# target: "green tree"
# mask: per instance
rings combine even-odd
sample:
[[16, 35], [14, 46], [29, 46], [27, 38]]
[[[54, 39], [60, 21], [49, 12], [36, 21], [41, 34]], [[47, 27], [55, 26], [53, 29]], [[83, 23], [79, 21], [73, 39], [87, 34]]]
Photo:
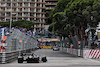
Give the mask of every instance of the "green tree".
[[15, 26], [13, 27], [17, 26], [29, 29], [31, 29], [31, 25], [32, 27], [35, 23], [30, 21], [20, 20], [18, 21], [14, 21], [12, 24], [12, 26]]
[[56, 5], [54, 10], [48, 12], [49, 16], [49, 17], [46, 22], [48, 24], [52, 23], [53, 21], [52, 22], [53, 16], [54, 14], [58, 12], [64, 12], [65, 9], [67, 4], [69, 4], [67, 3], [71, 1], [69, 0], [60, 0], [56, 3], [58, 4]]
[[[53, 9], [49, 15], [49, 18], [51, 18], [52, 22], [56, 24], [53, 25], [54, 28], [51, 29], [54, 29], [55, 32], [59, 32], [57, 31], [61, 32], [63, 31], [67, 33], [71, 32], [69, 33], [76, 35], [81, 33], [78, 32], [82, 32], [81, 36], [82, 35], [83, 35], [85, 30], [87, 27], [87, 23], [91, 26], [96, 26], [97, 24], [100, 20], [99, 17], [100, 19], [100, 0], [60, 0], [57, 4], [57, 6], [55, 6], [54, 11]], [[68, 29], [69, 31], [69, 32], [67, 31]], [[65, 20], [67, 21], [62, 21]], [[92, 18], [93, 16], [93, 20]], [[64, 2], [65, 1], [67, 2]], [[65, 17], [67, 18], [64, 18]]]
[[[29, 29], [31, 29], [31, 27], [36, 23], [29, 21], [23, 20], [19, 20], [17, 21], [13, 21], [12, 23], [12, 27], [18, 26], [21, 27]], [[9, 27], [10, 26], [10, 22], [0, 22], [0, 25], [4, 27]]]
[[10, 23], [11, 22], [0, 22], [0, 26], [7, 27], [9, 27]]

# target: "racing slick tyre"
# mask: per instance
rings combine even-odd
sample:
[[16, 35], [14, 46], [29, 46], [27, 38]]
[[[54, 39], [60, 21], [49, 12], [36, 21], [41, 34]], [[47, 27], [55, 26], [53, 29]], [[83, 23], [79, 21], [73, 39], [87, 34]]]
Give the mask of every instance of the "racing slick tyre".
[[43, 57], [42, 60], [43, 62], [47, 62], [47, 58], [45, 57]]
[[23, 58], [18, 58], [18, 63], [23, 63]]

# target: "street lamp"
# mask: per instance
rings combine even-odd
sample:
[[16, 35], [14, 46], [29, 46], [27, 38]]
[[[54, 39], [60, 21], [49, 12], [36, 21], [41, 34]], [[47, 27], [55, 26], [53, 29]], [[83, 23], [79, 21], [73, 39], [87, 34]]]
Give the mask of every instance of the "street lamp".
[[10, 19], [10, 30], [11, 30], [12, 18], [12, 0], [11, 1], [11, 8]]

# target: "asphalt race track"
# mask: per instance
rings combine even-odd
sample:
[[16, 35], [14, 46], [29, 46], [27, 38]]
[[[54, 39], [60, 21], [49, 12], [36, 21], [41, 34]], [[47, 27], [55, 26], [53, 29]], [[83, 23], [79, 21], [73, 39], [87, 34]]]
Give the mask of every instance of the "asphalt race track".
[[20, 63], [17, 63], [17, 60], [11, 63], [5, 64], [0, 64], [0, 67], [100, 67], [100, 61], [99, 60], [89, 59], [84, 59], [80, 57], [75, 56], [70, 54], [68, 54], [64, 52], [58, 51], [54, 51], [51, 49], [38, 49], [40, 50], [36, 50], [34, 53], [38, 55], [43, 56], [45, 55], [47, 57], [48, 61], [45, 63], [42, 62], [38, 63], [25, 63], [27, 62], [22, 63], [18, 64]]

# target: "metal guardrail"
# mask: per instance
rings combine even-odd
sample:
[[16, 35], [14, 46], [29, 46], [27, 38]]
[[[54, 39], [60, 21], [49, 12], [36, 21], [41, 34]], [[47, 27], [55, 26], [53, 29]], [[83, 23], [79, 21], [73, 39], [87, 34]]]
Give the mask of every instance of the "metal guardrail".
[[80, 50], [78, 49], [72, 49], [71, 51], [71, 48], [66, 48], [60, 47], [60, 51], [66, 52], [67, 53], [72, 54], [76, 56], [83, 57], [83, 50], [78, 51]]
[[[64, 52], [69, 53], [74, 55], [83, 57], [83, 50], [81, 48], [85, 47], [84, 46], [84, 41], [81, 41], [79, 38], [78, 36], [75, 36], [71, 37], [71, 38], [73, 45], [72, 43], [73, 47], [72, 49], [71, 47], [71, 43], [70, 43], [68, 38], [67, 38], [60, 42], [61, 43], [60, 50]], [[80, 40], [81, 42], [81, 45], [80, 43], [81, 46], [79, 50], [79, 46], [78, 41]], [[69, 42], [69, 44], [67, 44], [65, 43]], [[66, 45], [67, 45], [67, 46], [66, 47]]]
[[[0, 62], [1, 64], [6, 63], [12, 62], [12, 61], [16, 60], [19, 54], [20, 51], [20, 53], [27, 52], [25, 53], [30, 52], [31, 52], [32, 49], [32, 51], [36, 50], [37, 44], [35, 43], [38, 43], [37, 40], [36, 40], [31, 37], [27, 35], [26, 35], [17, 29], [13, 29], [15, 30], [9, 35], [11, 36], [8, 36], [6, 41], [5, 50], [4, 52], [0, 52]], [[22, 42], [19, 41], [22, 40]], [[27, 43], [24, 42], [27, 41]]]
[[0, 63], [2, 64], [9, 63], [16, 60], [19, 54], [20, 51], [20, 53], [27, 52], [31, 52], [31, 49], [26, 49], [28, 50], [15, 51], [10, 52], [6, 52], [0, 53]]

